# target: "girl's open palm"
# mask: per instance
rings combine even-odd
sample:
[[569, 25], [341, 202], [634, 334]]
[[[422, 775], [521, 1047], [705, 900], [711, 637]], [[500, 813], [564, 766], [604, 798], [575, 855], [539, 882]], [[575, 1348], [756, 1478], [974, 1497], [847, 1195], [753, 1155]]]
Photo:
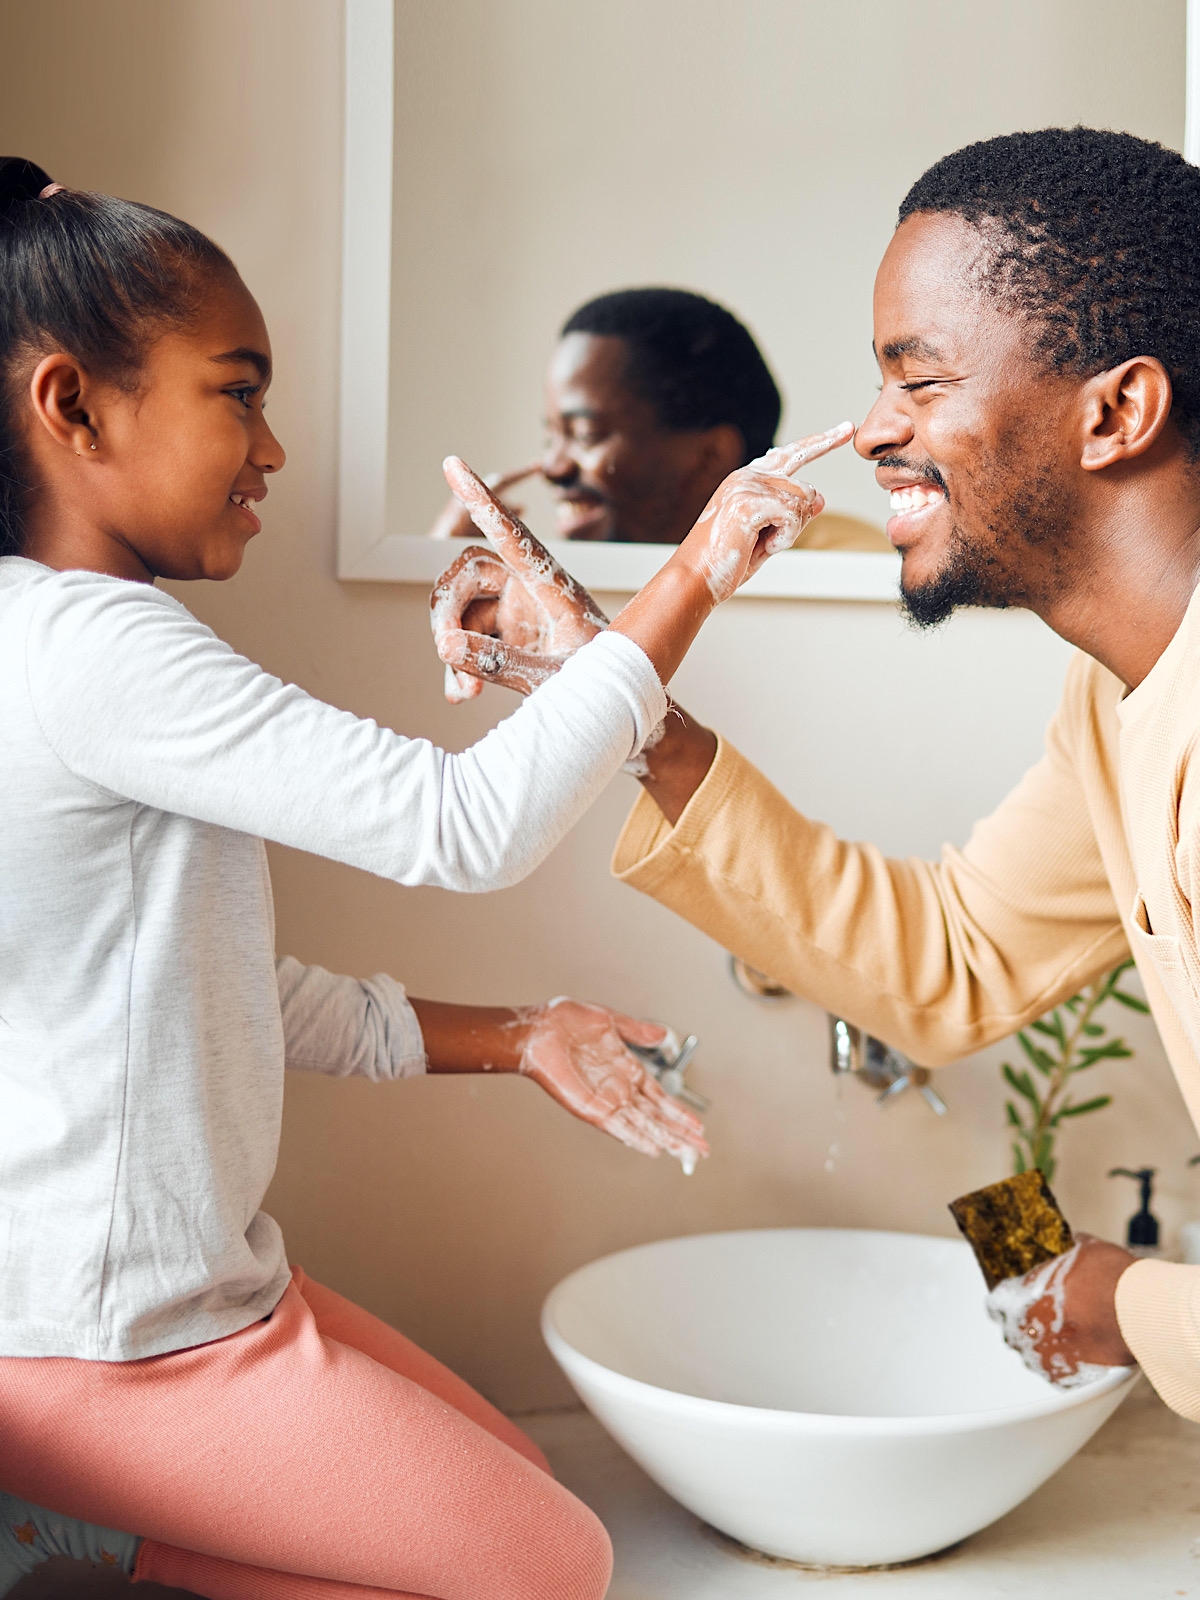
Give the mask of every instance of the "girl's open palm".
[[637, 1020], [600, 1006], [561, 997], [529, 1014], [530, 1030], [519, 1068], [575, 1116], [611, 1134], [630, 1147], [653, 1157], [664, 1151], [687, 1162], [709, 1153], [700, 1121], [666, 1093], [625, 1044], [658, 1045], [669, 1031], [659, 1024]]

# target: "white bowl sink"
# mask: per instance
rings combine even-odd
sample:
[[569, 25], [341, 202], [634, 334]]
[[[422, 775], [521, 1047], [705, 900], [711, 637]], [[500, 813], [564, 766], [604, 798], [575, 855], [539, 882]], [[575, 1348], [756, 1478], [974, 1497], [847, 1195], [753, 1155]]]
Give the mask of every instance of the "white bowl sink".
[[667, 1240], [620, 1252], [575, 1271], [551, 1292], [541, 1322], [549, 1347], [585, 1404], [641, 1467], [672, 1496], [706, 1522], [769, 1555], [817, 1565], [866, 1566], [908, 1561], [935, 1552], [988, 1525], [1027, 1497], [1074, 1454], [1114, 1411], [1136, 1381], [1136, 1370], [1116, 1369], [1085, 1388], [1059, 1391], [1026, 1370], [985, 1313], [983, 1280], [968, 1246], [961, 1241], [885, 1232], [798, 1229], [731, 1232]]

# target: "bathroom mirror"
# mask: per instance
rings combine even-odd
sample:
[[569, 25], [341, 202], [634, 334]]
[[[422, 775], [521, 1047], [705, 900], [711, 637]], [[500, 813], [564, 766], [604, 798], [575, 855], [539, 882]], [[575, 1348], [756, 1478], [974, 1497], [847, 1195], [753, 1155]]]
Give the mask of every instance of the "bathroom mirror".
[[[542, 446], [542, 377], [563, 320], [582, 302], [608, 289], [660, 283], [695, 289], [727, 305], [752, 328], [784, 394], [783, 439], [865, 415], [878, 382], [870, 345], [872, 280], [904, 192], [930, 162], [966, 142], [1017, 129], [1080, 122], [1120, 128], [1184, 147], [1186, 0], [1010, 0], [1004, 7], [964, 6], [960, 0], [837, 0], [499, 0], [346, 0], [346, 194], [339, 575], [351, 579], [430, 582], [455, 549], [424, 536], [446, 497], [438, 463], [452, 450], [483, 472], [536, 460]], [[822, 550], [778, 556], [743, 593], [889, 600], [895, 595], [897, 556]], [[664, 546], [573, 542], [555, 551], [589, 587], [633, 589], [666, 559]], [[888, 508], [867, 467], [846, 448], [812, 469], [830, 509], [883, 527]], [[540, 537], [553, 535], [553, 508], [544, 483], [513, 494]]]

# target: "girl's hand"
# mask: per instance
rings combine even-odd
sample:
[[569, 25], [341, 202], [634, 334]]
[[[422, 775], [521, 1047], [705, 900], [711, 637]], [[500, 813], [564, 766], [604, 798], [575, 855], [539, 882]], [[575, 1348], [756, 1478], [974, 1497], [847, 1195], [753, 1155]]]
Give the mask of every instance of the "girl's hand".
[[589, 594], [555, 561], [518, 518], [500, 502], [485, 483], [457, 457], [449, 457], [442, 468], [458, 502], [495, 546], [496, 554], [477, 546], [468, 547], [438, 579], [431, 597], [431, 622], [439, 656], [447, 665], [446, 697], [456, 703], [476, 696], [488, 680], [526, 695], [555, 673], [564, 661], [608, 624]]
[[[474, 537], [477, 531], [469, 510], [453, 497], [443, 509], [429, 531], [428, 538], [439, 540]], [[540, 462], [504, 473], [490, 473], [483, 480], [498, 497], [514, 486], [541, 472]], [[520, 507], [508, 507], [513, 516], [520, 517], [522, 513]]]
[[854, 434], [853, 424], [846, 422], [823, 433], [772, 449], [728, 476], [717, 489], [700, 518], [678, 549], [679, 560], [699, 572], [716, 603], [729, 598], [770, 556], [795, 544], [807, 522], [824, 508], [824, 498], [808, 484], [788, 481], [801, 467], [845, 443]]
[[529, 1027], [517, 1070], [533, 1079], [572, 1114], [614, 1136], [627, 1145], [652, 1157], [664, 1151], [680, 1159], [689, 1170], [697, 1155], [707, 1156], [708, 1148], [700, 1121], [665, 1092], [640, 1061], [625, 1048], [625, 1041], [640, 1045], [658, 1045], [669, 1031], [659, 1024], [636, 1020], [603, 1007], [561, 997], [519, 1017], [520, 1024]]
[[810, 486], [791, 484], [788, 474], [851, 439], [854, 426], [848, 422], [826, 432], [771, 451], [725, 478], [702, 515], [668, 562], [619, 613], [611, 626], [638, 645], [654, 666], [664, 687], [670, 682], [702, 625], [715, 606], [733, 594], [771, 555], [794, 544], [806, 522], [823, 509], [824, 499]]

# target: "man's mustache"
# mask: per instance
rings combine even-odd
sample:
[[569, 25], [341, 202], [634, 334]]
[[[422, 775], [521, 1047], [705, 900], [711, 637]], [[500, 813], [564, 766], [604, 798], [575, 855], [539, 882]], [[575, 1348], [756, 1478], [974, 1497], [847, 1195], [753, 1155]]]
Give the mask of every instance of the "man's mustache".
[[938, 488], [948, 497], [948, 488], [944, 478], [933, 462], [917, 463], [899, 454], [890, 454], [874, 462], [874, 466], [896, 469], [911, 473], [916, 478], [920, 478]]

